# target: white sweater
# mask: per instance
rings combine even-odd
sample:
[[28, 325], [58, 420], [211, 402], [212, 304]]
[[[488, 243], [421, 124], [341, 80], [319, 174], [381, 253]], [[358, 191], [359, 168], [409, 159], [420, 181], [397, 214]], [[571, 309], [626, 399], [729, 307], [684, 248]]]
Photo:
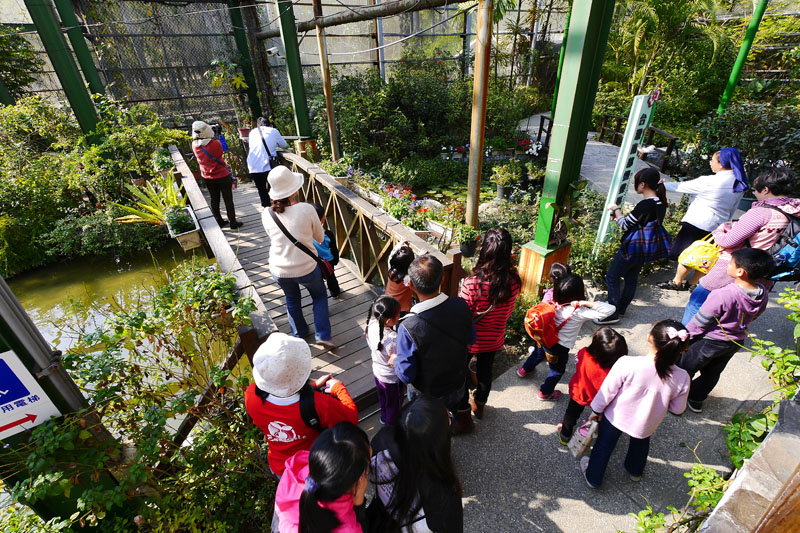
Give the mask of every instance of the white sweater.
[[590, 320], [605, 318], [615, 313], [616, 307], [606, 302], [595, 301], [593, 307], [575, 307], [570, 304], [562, 306], [556, 307], [555, 314], [555, 325], [559, 326], [567, 319], [561, 328], [558, 335], [559, 339], [558, 343], [566, 348], [571, 350], [574, 346], [583, 323]]
[[[269, 268], [274, 278], [298, 278], [311, 273], [317, 266], [316, 261], [292, 243], [275, 223], [270, 214], [268, 208], [262, 212], [262, 222], [271, 241], [269, 257]], [[312, 205], [305, 203], [299, 203], [286, 207], [284, 213], [276, 215], [290, 233], [317, 256], [313, 241], [322, 242], [324, 238], [324, 232], [316, 211]]]
[[664, 185], [667, 191], [693, 195], [695, 196], [682, 220], [702, 230], [711, 231], [717, 228], [721, 223], [730, 221], [744, 192], [733, 192], [735, 177], [732, 170], [722, 170], [716, 174], [701, 176], [695, 179], [682, 182], [665, 182]]

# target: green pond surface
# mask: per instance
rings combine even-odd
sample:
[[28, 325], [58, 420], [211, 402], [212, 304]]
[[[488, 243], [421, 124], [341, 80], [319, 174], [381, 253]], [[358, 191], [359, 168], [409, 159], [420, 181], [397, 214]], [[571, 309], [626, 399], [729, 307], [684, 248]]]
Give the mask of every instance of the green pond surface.
[[[159, 268], [168, 271], [192, 256], [182, 251], [178, 244], [174, 243], [150, 252], [146, 250], [137, 255], [120, 258], [105, 256], [79, 258], [37, 269], [17, 276], [7, 281], [8, 285], [45, 338], [52, 346], [58, 335], [58, 329], [54, 323], [63, 317], [71, 299], [102, 305], [115, 299], [123, 305], [146, 297], [160, 275]], [[63, 338], [55, 348], [65, 349]], [[102, 313], [92, 317], [98, 321], [102, 321]]]

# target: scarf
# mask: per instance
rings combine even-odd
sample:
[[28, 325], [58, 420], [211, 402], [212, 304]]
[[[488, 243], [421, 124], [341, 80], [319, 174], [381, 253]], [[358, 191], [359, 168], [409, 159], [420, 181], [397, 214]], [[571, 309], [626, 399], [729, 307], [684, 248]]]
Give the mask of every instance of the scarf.
[[740, 152], [734, 148], [723, 148], [719, 153], [719, 162], [723, 168], [732, 170], [735, 177], [735, 181], [733, 187], [733, 192], [741, 192], [746, 191], [749, 187], [749, 183], [744, 168]]

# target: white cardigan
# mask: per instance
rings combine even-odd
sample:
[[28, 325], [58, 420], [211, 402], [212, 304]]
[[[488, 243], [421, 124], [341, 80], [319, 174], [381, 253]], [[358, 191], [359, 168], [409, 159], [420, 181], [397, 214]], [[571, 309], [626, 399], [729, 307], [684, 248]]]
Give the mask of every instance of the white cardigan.
[[[317, 266], [317, 262], [311, 257], [292, 243], [275, 223], [267, 208], [262, 213], [262, 222], [270, 239], [269, 266], [272, 276], [278, 278], [298, 278], [311, 273]], [[298, 203], [286, 207], [284, 213], [277, 214], [278, 218], [292, 235], [312, 251], [316, 256], [316, 251], [313, 241], [322, 242], [324, 238], [324, 231], [314, 207], [307, 203]]]
[[666, 191], [694, 195], [695, 197], [690, 204], [682, 221], [709, 232], [717, 228], [720, 224], [731, 220], [741, 198], [745, 192], [733, 192], [735, 177], [732, 170], [722, 170], [716, 174], [701, 176], [695, 179], [682, 182], [664, 182]]

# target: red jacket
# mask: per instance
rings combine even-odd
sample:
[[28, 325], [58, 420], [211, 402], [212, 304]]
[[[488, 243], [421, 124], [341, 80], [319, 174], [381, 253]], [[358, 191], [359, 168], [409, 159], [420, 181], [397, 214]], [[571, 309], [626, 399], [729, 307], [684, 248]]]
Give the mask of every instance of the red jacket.
[[590, 404], [593, 400], [610, 370], [602, 368], [595, 360], [586, 348], [582, 348], [576, 355], [577, 361], [576, 370], [569, 383], [569, 392], [571, 399], [580, 404], [585, 406]]
[[[263, 401], [255, 394], [255, 384], [251, 384], [245, 391], [245, 406], [255, 425], [262, 429], [268, 442], [268, 462], [274, 474], [281, 475], [285, 468], [285, 460], [299, 451], [309, 450], [319, 433], [305, 424], [300, 414], [299, 394], [291, 399], [275, 398], [276, 401], [286, 400], [291, 403], [280, 405], [269, 400]], [[345, 386], [338, 382], [332, 387], [330, 395], [315, 391], [315, 407], [322, 426], [327, 429], [344, 420], [358, 425], [358, 411]]]
[[228, 177], [231, 173], [227, 166], [215, 161], [204, 152], [203, 148], [212, 156], [224, 164], [223, 152], [222, 145], [218, 139], [213, 139], [205, 146], [198, 146], [192, 143], [192, 149], [198, 161], [202, 178], [208, 179], [214, 179]]

